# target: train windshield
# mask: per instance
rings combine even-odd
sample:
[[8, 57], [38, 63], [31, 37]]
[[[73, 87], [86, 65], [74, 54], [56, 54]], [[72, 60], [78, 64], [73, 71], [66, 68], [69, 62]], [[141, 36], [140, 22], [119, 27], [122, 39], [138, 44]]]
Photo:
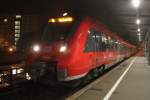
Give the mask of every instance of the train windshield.
[[76, 27], [74, 20], [69, 17], [68, 18], [68, 19], [63, 18], [61, 19], [51, 19], [47, 22], [49, 22], [47, 26], [43, 35], [42, 40], [45, 42], [49, 42], [61, 40], [65, 40], [71, 36], [73, 34], [73, 30], [75, 30], [75, 25]]

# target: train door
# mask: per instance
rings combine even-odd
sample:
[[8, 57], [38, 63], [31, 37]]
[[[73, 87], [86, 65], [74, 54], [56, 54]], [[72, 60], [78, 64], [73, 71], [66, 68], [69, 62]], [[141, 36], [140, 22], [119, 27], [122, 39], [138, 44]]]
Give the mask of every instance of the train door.
[[108, 37], [108, 58], [110, 63], [112, 63], [113, 59], [113, 50], [112, 39], [109, 35]]
[[87, 54], [88, 58], [86, 59], [89, 59], [89, 62], [88, 62], [90, 66], [94, 67], [96, 63], [96, 56], [95, 58], [96, 54], [96, 47], [95, 38], [95, 34], [93, 30], [94, 29], [89, 29], [86, 43], [85, 50], [84, 50]]
[[104, 32], [102, 35], [102, 48], [104, 59], [104, 63], [107, 64], [108, 62], [108, 60], [109, 56], [108, 58], [109, 51], [108, 38], [106, 34]]
[[104, 55], [102, 51], [103, 51], [103, 50], [102, 46], [103, 48], [102, 43], [102, 32], [95, 32], [95, 36], [96, 50], [96, 62], [97, 66], [99, 66], [103, 64], [104, 60], [103, 57], [104, 59]]
[[96, 37], [96, 33], [95, 35], [96, 31], [94, 29], [90, 29], [92, 40], [93, 45], [92, 43], [93, 47], [93, 55], [92, 59], [93, 67], [96, 67], [97, 63], [97, 50]]

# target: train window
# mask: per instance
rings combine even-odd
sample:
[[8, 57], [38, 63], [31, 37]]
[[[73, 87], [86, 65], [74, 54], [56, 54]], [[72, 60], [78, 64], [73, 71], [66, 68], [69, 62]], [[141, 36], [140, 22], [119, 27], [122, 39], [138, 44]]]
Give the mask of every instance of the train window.
[[107, 43], [108, 40], [105, 35], [106, 34], [102, 34], [102, 51], [105, 51], [107, 47], [107, 45], [108, 41]]
[[111, 43], [111, 37], [109, 35], [108, 38], [109, 43]]
[[74, 32], [78, 26], [80, 22], [80, 20], [78, 19], [72, 22], [66, 23], [48, 23], [47, 27], [45, 29], [42, 37], [42, 41], [47, 42], [51, 42], [59, 40], [66, 40], [73, 35]]
[[108, 49], [108, 43], [109, 45], [108, 40], [108, 38], [101, 32], [95, 31], [94, 29], [90, 29], [88, 32], [87, 43], [86, 41], [85, 51], [87, 52], [94, 51], [92, 52], [97, 51], [105, 51], [106, 49], [107, 47]]
[[116, 49], [116, 41], [113, 39], [111, 40], [112, 44], [112, 50], [115, 51]]
[[117, 47], [118, 43], [115, 39], [113, 43], [114, 43], [114, 50], [117, 51], [118, 50]]
[[96, 45], [96, 51], [102, 51], [102, 33], [98, 32], [95, 32], [95, 37], [96, 35], [95, 39]]
[[119, 46], [118, 50], [120, 54], [122, 51], [122, 46], [120, 42], [118, 46]]
[[108, 37], [109, 45], [108, 47], [110, 51], [112, 51], [116, 50], [116, 40], [112, 39], [114, 38]]
[[111, 37], [109, 35], [108, 37], [108, 50], [111, 51], [112, 49]]
[[102, 42], [106, 44], [107, 43], [107, 39], [104, 34], [102, 37]]
[[85, 49], [84, 51], [87, 52], [92, 52], [96, 51], [96, 47], [95, 38], [95, 34], [93, 30], [91, 29], [89, 30], [87, 35], [89, 35], [87, 37]]
[[106, 42], [105, 47], [106, 45], [106, 51], [110, 51], [110, 42], [108, 41], [110, 41], [108, 36], [106, 34], [105, 39], [106, 37]]
[[120, 53], [124, 53], [124, 46], [120, 44]]

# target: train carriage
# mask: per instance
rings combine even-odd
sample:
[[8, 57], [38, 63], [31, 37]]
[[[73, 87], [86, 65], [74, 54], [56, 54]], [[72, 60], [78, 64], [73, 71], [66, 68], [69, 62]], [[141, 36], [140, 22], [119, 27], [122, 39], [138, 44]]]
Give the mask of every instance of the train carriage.
[[31, 51], [30, 51], [26, 60], [26, 68], [27, 72], [31, 75], [32, 79], [41, 79], [45, 77], [52, 82], [52, 81], [59, 82], [66, 82], [76, 80], [85, 77], [90, 74], [93, 77], [97, 76], [100, 72], [111, 65], [112, 65], [128, 57], [133, 53], [133, 49], [135, 49], [135, 47], [122, 39], [109, 30], [108, 28], [101, 23], [98, 22], [94, 20], [90, 17], [87, 17], [78, 19], [71, 17], [60, 17], [56, 18], [52, 18], [48, 20], [48, 25], [45, 31], [41, 40], [38, 44], [33, 45]]

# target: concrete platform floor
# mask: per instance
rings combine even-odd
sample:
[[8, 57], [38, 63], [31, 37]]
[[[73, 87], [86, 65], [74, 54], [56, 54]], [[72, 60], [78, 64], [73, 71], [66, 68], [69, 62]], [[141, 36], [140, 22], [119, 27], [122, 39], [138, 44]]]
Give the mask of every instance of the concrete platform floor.
[[132, 57], [124, 62], [120, 65], [114, 70], [104, 77], [104, 78], [96, 80], [97, 82], [91, 86], [88, 86], [88, 89], [86, 90], [87, 87], [86, 87], [79, 91], [81, 94], [80, 93], [76, 93], [67, 99], [68, 100], [150, 100], [150, 66], [147, 65], [147, 62], [145, 58], [143, 57]]

